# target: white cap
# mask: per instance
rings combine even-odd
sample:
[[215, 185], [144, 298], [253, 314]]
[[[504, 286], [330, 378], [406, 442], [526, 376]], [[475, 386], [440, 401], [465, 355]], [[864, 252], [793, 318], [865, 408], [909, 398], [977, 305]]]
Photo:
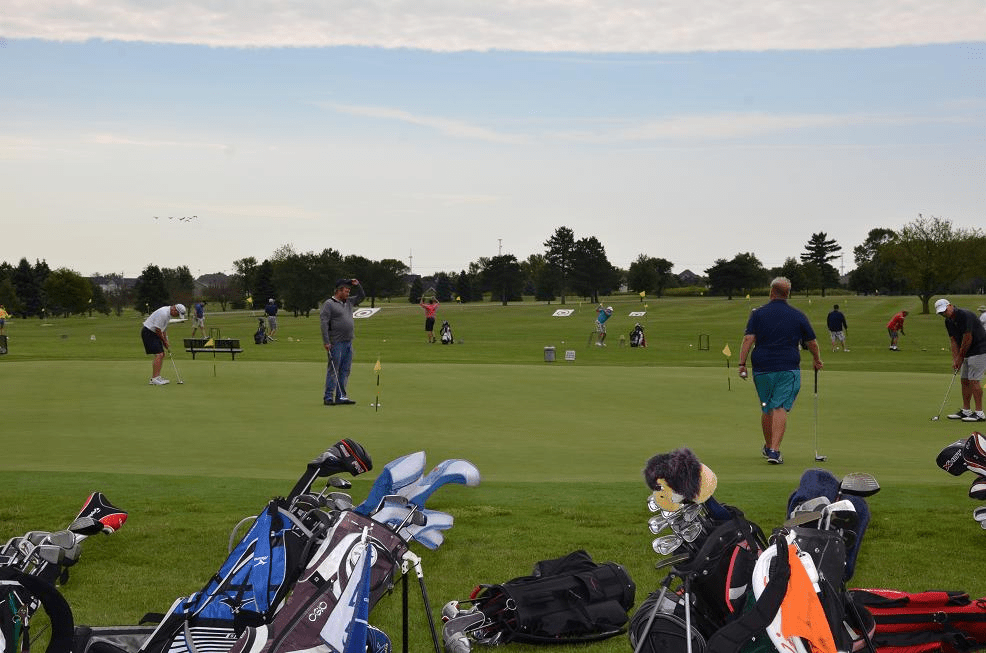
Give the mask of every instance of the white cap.
[[613, 311], [613, 307], [612, 306], [608, 306], [605, 310], [608, 312], [612, 312]]
[[187, 311], [185, 306], [182, 304], [176, 304], [175, 307], [178, 312], [180, 319], [185, 319]]
[[936, 314], [942, 314], [946, 310], [950, 303], [949, 300], [943, 298], [935, 301], [935, 310]]

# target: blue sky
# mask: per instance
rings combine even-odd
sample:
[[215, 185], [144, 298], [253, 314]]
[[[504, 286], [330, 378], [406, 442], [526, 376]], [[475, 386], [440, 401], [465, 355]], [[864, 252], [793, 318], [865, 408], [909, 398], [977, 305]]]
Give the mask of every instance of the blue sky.
[[964, 228], [986, 226], [986, 5], [979, 0], [754, 3], [745, 0], [521, 2], [256, 2], [232, 10], [208, 1], [160, 3], [155, 10], [128, 0], [88, 3], [11, 0], [0, 20], [0, 188], [3, 228], [0, 261], [45, 258], [52, 267], [136, 276], [145, 265], [187, 266], [196, 274], [232, 269], [232, 260], [250, 255], [262, 260], [285, 244], [300, 252], [332, 247], [344, 253], [405, 260], [418, 273], [461, 270], [482, 256], [543, 253], [543, 242], [561, 225], [601, 240], [612, 263], [625, 268], [642, 252], [700, 273], [717, 259], [751, 251], [769, 268], [799, 254], [813, 232], [824, 231], [844, 247], [844, 270], [852, 269], [852, 251], [873, 227], [899, 227], [921, 214], [945, 217]]

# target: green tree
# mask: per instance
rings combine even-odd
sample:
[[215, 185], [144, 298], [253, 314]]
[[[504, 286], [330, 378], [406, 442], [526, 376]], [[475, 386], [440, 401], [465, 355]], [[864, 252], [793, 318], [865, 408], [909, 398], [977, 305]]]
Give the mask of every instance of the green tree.
[[164, 278], [164, 283], [168, 293], [169, 304], [183, 303], [190, 304], [195, 292], [195, 284], [194, 279], [187, 266], [180, 266], [176, 268], [162, 268], [161, 271]]
[[48, 275], [44, 283], [43, 289], [48, 300], [48, 308], [49, 314], [67, 317], [74, 314], [84, 314], [90, 307], [90, 303], [93, 295], [90, 281], [75, 272], [66, 268], [59, 268]]
[[792, 288], [804, 288], [807, 296], [809, 290], [809, 275], [815, 273], [815, 269], [809, 270], [809, 266], [801, 263], [793, 257], [787, 257], [781, 267], [771, 269], [768, 276], [775, 277], [784, 277], [791, 281]]
[[894, 263], [886, 257], [886, 247], [897, 239], [897, 233], [891, 229], [875, 228], [870, 230], [865, 241], [853, 249], [856, 268], [849, 274], [849, 288], [866, 295], [877, 292], [888, 294], [896, 294], [904, 291], [904, 282], [900, 272]]
[[107, 316], [111, 313], [111, 309], [108, 298], [100, 285], [95, 283], [90, 279], [90, 284], [92, 291], [92, 298], [87, 310], [90, 317], [92, 317], [93, 310]]
[[136, 281], [134, 291], [134, 309], [143, 314], [149, 314], [160, 307], [171, 303], [162, 271], [155, 265], [151, 264], [146, 267]]
[[977, 260], [982, 254], [975, 249], [982, 239], [982, 231], [955, 228], [949, 220], [932, 216], [926, 218], [919, 214], [917, 219], [905, 225], [894, 240], [884, 246], [887, 260], [897, 266], [912, 291], [922, 300], [922, 313], [928, 314], [930, 301], [933, 296], [951, 291], [954, 283], [964, 276], [972, 273], [978, 264]]
[[459, 302], [466, 303], [474, 300], [474, 278], [463, 269], [456, 277], [455, 292]]
[[409, 287], [408, 298], [408, 302], [416, 304], [419, 303], [424, 291], [422, 282], [420, 276], [414, 276]]
[[500, 301], [502, 305], [507, 305], [508, 301], [518, 301], [522, 299], [523, 274], [515, 255], [500, 255], [487, 259], [482, 271], [483, 286], [491, 292], [491, 301]]
[[812, 235], [800, 257], [802, 263], [814, 265], [813, 269], [809, 267], [808, 280], [812, 287], [819, 287], [824, 298], [826, 288], [838, 286], [839, 280], [838, 270], [828, 262], [837, 258], [842, 249], [834, 239], [828, 239], [826, 232], [819, 232]]
[[12, 271], [11, 279], [21, 302], [21, 309], [20, 313], [22, 317], [34, 316], [43, 317], [45, 303], [45, 299], [42, 286], [47, 268], [41, 269], [39, 263], [33, 268], [26, 258], [22, 258], [17, 267]]
[[575, 251], [575, 243], [574, 232], [568, 227], [558, 227], [555, 232], [544, 244], [546, 248], [545, 256], [549, 265], [554, 269], [559, 283], [558, 288], [562, 304], [566, 304], [566, 293], [569, 287], [569, 280], [572, 270], [572, 261]]
[[23, 312], [23, 307], [21, 301], [17, 295], [16, 290], [10, 275], [2, 275], [0, 278], [0, 305], [4, 306], [9, 314], [13, 315]]
[[635, 261], [631, 263], [626, 276], [628, 289], [638, 292], [652, 292], [660, 298], [670, 282], [672, 263], [666, 259], [650, 257], [644, 254], [640, 254]]
[[581, 296], [589, 298], [594, 302], [598, 302], [599, 294], [609, 294], [616, 288], [619, 282], [619, 272], [609, 261], [602, 245], [595, 237], [587, 237], [577, 240], [572, 256], [572, 267], [571, 282], [573, 287]]
[[407, 266], [401, 261], [394, 259], [385, 259], [381, 261], [372, 261], [361, 256], [346, 256], [343, 263], [349, 277], [358, 279], [370, 301], [371, 307], [375, 306], [375, 300], [380, 297], [392, 297], [402, 295], [406, 289], [404, 281], [404, 276], [408, 270]]
[[441, 272], [436, 275], [436, 282], [435, 286], [436, 292], [436, 297], [439, 302], [447, 302], [453, 299], [454, 286], [449, 274]]
[[728, 299], [732, 299], [733, 294], [744, 292], [749, 293], [755, 288], [764, 286], [767, 282], [767, 271], [753, 253], [739, 253], [731, 260], [717, 259], [712, 267], [705, 270], [710, 286], [710, 290], [713, 294], [726, 295]]
[[[253, 302], [253, 298], [250, 293], [255, 286], [259, 265], [255, 257], [247, 257], [242, 259], [234, 260], [233, 264], [235, 271], [234, 278], [237, 285], [239, 285], [242, 291], [242, 297], [233, 303], [233, 308], [242, 308], [244, 304], [244, 300], [248, 298]], [[267, 300], [258, 298], [257, 301], [264, 302]]]

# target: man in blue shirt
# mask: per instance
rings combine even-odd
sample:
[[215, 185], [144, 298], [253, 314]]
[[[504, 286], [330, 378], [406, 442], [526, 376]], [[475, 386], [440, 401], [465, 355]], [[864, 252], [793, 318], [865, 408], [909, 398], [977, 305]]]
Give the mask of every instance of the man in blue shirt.
[[605, 323], [613, 315], [613, 309], [611, 306], [604, 308], [601, 303], [596, 309], [597, 316], [595, 323], [595, 328], [597, 336], [596, 346], [605, 347], [606, 329]]
[[745, 380], [748, 376], [746, 362], [749, 355], [753, 365], [754, 381], [761, 404], [761, 425], [765, 444], [761, 452], [769, 464], [783, 464], [783, 458], [780, 452], [780, 445], [785, 433], [787, 417], [800, 390], [801, 381], [799, 344], [803, 344], [812, 353], [814, 370], [819, 370], [823, 367], [814, 331], [805, 314], [787, 304], [792, 284], [786, 277], [777, 277], [771, 283], [768, 303], [752, 311], [747, 324], [739, 358], [739, 376]]

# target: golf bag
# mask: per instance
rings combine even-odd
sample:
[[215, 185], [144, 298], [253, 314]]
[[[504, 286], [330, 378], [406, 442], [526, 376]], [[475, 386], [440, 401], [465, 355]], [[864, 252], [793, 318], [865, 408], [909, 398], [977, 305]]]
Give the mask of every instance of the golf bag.
[[943, 448], [937, 457], [936, 462], [940, 468], [952, 475], [959, 476], [968, 470], [979, 476], [986, 476], [986, 436], [978, 432], [974, 432], [967, 438], [961, 439]]
[[[659, 652], [676, 640], [685, 651], [685, 620], [691, 622], [693, 640], [704, 648], [706, 641], [718, 630], [741, 614], [752, 590], [751, 578], [756, 561], [766, 545], [764, 534], [758, 525], [746, 519], [738, 508], [715, 503], [715, 511], [719, 518], [707, 519], [698, 514], [700, 505], [692, 504], [678, 513], [692, 513], [681, 521], [681, 529], [674, 514], [669, 515], [669, 524], [675, 533], [684, 533], [685, 529], [693, 528], [692, 554], [675, 564], [662, 583], [662, 589], [654, 593], [637, 609], [630, 622], [630, 642], [635, 648], [640, 644], [643, 651]], [[701, 525], [697, 529], [688, 525]]]
[[387, 526], [351, 511], [343, 511], [305, 568], [286, 603], [269, 624], [248, 628], [234, 645], [230, 653], [297, 653], [327, 648], [332, 652], [364, 651], [368, 645], [382, 648], [381, 633], [367, 627], [368, 614], [383, 595], [392, 589], [395, 571], [407, 550], [407, 543]]
[[961, 653], [986, 648], [986, 597], [972, 600], [965, 591], [930, 591], [911, 594], [889, 589], [853, 589], [850, 595], [871, 613], [876, 625], [873, 641], [879, 653]]
[[629, 342], [631, 347], [646, 347], [646, 340], [643, 328], [639, 323], [636, 323], [629, 335]]
[[468, 601], [474, 605], [472, 611], [480, 611], [485, 618], [468, 634], [481, 644], [496, 644], [514, 641], [532, 643], [571, 643], [595, 641], [619, 635], [627, 621], [627, 612], [634, 603], [635, 585], [624, 568], [615, 562], [596, 564], [585, 550], [579, 550], [560, 558], [538, 562], [534, 567], [532, 575], [515, 578], [504, 583], [477, 586]]
[[454, 342], [452, 331], [448, 321], [443, 321], [440, 332], [440, 336], [441, 344], [453, 344]]
[[255, 344], [267, 344], [268, 340], [264, 318], [259, 318], [258, 330], [256, 332], [254, 336]]

